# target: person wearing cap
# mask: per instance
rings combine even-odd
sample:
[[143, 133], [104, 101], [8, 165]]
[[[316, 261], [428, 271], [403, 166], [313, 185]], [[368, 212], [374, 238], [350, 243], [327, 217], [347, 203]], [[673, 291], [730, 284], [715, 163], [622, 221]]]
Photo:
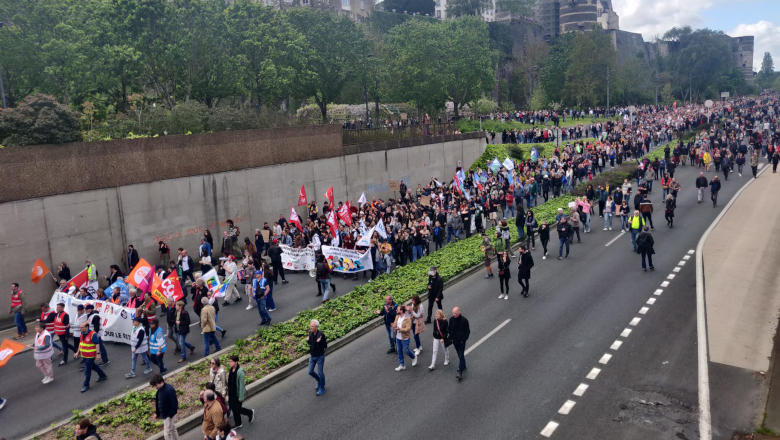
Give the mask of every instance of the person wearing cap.
[[274, 238], [270, 247], [268, 250], [267, 254], [270, 258], [273, 271], [273, 280], [274, 284], [278, 284], [278, 277], [281, 276], [282, 280], [282, 284], [286, 284], [289, 282], [285, 279], [285, 275], [282, 263], [282, 250], [278, 243], [278, 239]]
[[437, 305], [439, 310], [442, 310], [442, 305], [441, 301], [443, 298], [443, 280], [439, 274], [436, 266], [431, 266], [428, 272], [429, 277], [428, 280], [428, 307], [427, 318], [425, 322], [427, 324], [431, 324], [431, 317], [434, 305]]
[[85, 312], [88, 316], [87, 321], [91, 330], [92, 330], [98, 335], [99, 343], [99, 348], [102, 360], [99, 364], [99, 366], [103, 366], [109, 363], [108, 357], [102, 340], [101, 323], [101, 318], [99, 314], [95, 309], [94, 304], [87, 304], [85, 307]]
[[132, 358], [131, 371], [124, 376], [127, 378], [132, 378], [137, 377], [135, 373], [138, 356], [141, 356], [143, 362], [146, 367], [143, 374], [149, 374], [152, 370], [151, 363], [147, 354], [149, 343], [145, 340], [146, 334], [143, 324], [142, 326], [142, 318], [136, 315], [133, 319], [133, 328], [131, 332], [131, 342]]
[[85, 392], [89, 389], [92, 371], [98, 372], [99, 378], [96, 382], [101, 382], [107, 380], [107, 376], [99, 366], [94, 363], [96, 359], [101, 359], [101, 354], [97, 349], [100, 339], [96, 331], [90, 329], [88, 321], [81, 324], [80, 330], [81, 336], [78, 350], [74, 355], [74, 360], [81, 356], [84, 360], [85, 381], [81, 390], [81, 394]]

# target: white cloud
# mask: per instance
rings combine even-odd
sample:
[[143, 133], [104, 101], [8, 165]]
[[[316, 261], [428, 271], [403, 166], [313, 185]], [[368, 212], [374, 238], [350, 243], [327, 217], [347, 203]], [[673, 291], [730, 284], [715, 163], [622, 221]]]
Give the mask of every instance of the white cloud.
[[726, 33], [732, 37], [743, 36], [754, 36], [754, 62], [753, 67], [757, 72], [760, 68], [764, 53], [769, 52], [775, 61], [775, 71], [780, 70], [780, 39], [780, 25], [763, 20], [753, 24], [740, 24], [730, 31]]
[[678, 26], [688, 25], [694, 28], [701, 27], [704, 23], [703, 12], [722, 0], [612, 0], [613, 6], [620, 18], [620, 28], [627, 31], [641, 33], [646, 41], [651, 41], [655, 36], [660, 36], [673, 27]]

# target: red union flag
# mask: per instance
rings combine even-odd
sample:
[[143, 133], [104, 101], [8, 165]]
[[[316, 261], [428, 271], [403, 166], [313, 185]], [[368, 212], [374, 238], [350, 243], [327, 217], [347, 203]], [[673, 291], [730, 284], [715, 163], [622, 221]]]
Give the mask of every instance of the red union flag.
[[343, 222], [349, 226], [351, 226], [352, 222], [350, 211], [348, 207], [349, 206], [344, 205], [343, 207], [338, 210], [338, 216]]
[[302, 185], [300, 191], [299, 190], [298, 204], [297, 206], [307, 205], [307, 199], [304, 185]]
[[295, 224], [298, 229], [302, 232], [302, 227], [299, 216], [298, 217], [297, 213], [293, 207], [291, 207], [291, 212], [289, 222]]
[[338, 231], [337, 222], [336, 218], [334, 214], [334, 210], [331, 210], [328, 215], [327, 223], [330, 227], [330, 229], [334, 237], [338, 237]]
[[330, 208], [332, 209], [336, 209], [335, 207], [334, 200], [334, 196], [333, 187], [330, 187], [328, 191], [324, 194], [329, 203]]

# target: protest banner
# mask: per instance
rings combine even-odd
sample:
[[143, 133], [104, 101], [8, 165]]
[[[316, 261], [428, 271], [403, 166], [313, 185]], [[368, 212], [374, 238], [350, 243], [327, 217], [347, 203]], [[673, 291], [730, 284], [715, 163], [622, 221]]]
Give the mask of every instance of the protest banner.
[[422, 195], [420, 199], [420, 201], [421, 205], [426, 206], [431, 206], [430, 201], [431, 200], [430, 196]]
[[77, 306], [80, 305], [94, 304], [95, 312], [99, 313], [101, 320], [101, 331], [99, 336], [105, 341], [130, 344], [130, 338], [132, 330], [132, 320], [135, 316], [135, 309], [120, 306], [106, 301], [90, 300], [80, 300], [61, 292], [55, 292], [52, 297], [49, 303], [50, 307], [54, 310], [57, 304], [61, 303], [65, 304], [65, 311], [72, 317], [77, 316]]
[[388, 180], [387, 187], [389, 192], [390, 191], [400, 191], [400, 184], [399, 180]]
[[270, 232], [271, 231], [263, 229], [265, 230], [261, 230], [261, 234], [265, 243], [269, 243], [270, 239]]
[[306, 271], [312, 270], [315, 266], [315, 251], [311, 248], [292, 248], [289, 246], [281, 245], [282, 253], [282, 265], [285, 270]]
[[346, 273], [351, 273], [364, 271], [373, 269], [373, 265], [370, 252], [360, 253], [358, 251], [328, 246], [322, 246], [322, 252], [332, 269], [337, 272]]

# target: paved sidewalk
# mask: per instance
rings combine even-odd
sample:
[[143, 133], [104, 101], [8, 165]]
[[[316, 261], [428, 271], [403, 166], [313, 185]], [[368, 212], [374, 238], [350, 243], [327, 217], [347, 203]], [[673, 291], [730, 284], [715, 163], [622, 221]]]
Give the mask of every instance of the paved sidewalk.
[[[710, 361], [758, 372], [768, 372], [780, 311], [780, 271], [776, 268], [780, 261], [780, 205], [775, 188], [780, 184], [780, 175], [767, 170], [743, 192], [712, 232], [704, 246], [704, 265], [707, 324]], [[711, 205], [708, 197], [702, 205]]]

